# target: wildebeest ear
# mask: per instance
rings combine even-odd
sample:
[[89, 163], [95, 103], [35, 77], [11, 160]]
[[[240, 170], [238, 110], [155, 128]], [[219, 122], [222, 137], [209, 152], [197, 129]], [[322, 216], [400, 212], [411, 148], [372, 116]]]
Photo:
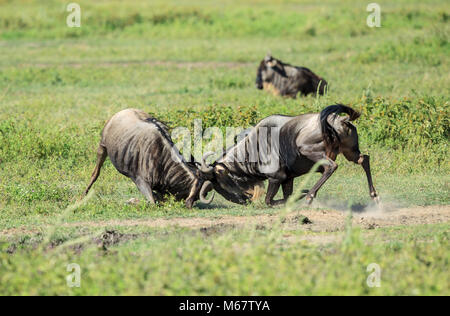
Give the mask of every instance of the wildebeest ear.
[[273, 58], [270, 51], [269, 51], [265, 57], [264, 60], [265, 62], [269, 62]]

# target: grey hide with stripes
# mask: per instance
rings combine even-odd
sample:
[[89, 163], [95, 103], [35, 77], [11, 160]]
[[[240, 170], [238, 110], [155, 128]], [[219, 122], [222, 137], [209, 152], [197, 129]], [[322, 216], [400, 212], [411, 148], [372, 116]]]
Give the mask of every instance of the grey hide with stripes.
[[[234, 146], [225, 152], [222, 158], [218, 159], [211, 170], [211, 176], [214, 189], [230, 201], [243, 204], [252, 198], [257, 192], [262, 193], [260, 188], [264, 180], [268, 179], [269, 183], [265, 200], [268, 205], [284, 204], [293, 192], [293, 179], [308, 173], [318, 161], [324, 162], [317, 171], [322, 173], [322, 178], [310, 189], [303, 193], [310, 204], [320, 188], [334, 172], [337, 168], [335, 161], [338, 154], [342, 153], [346, 159], [362, 166], [366, 174], [368, 182], [370, 195], [374, 200], [378, 201], [378, 196], [373, 186], [368, 155], [362, 155], [359, 150], [358, 139], [356, 128], [351, 122], [359, 117], [359, 113], [344, 105], [332, 105], [317, 113], [306, 114], [293, 117], [278, 115], [273, 115], [262, 120], [240, 141]], [[281, 186], [284, 198], [280, 200], [273, 200]], [[343, 117], [339, 114], [348, 114]]]
[[205, 196], [212, 188], [211, 182], [203, 180], [201, 171], [197, 167], [195, 163], [187, 163], [172, 142], [166, 125], [142, 111], [134, 109], [128, 109], [115, 114], [106, 124], [102, 132], [100, 144], [98, 150], [98, 161], [86, 194], [99, 175], [101, 166], [107, 155], [117, 171], [131, 179], [150, 202], [154, 203], [166, 194], [172, 194], [177, 200], [186, 199], [186, 206], [190, 208], [194, 202], [199, 199], [207, 204], [213, 200], [206, 200]]

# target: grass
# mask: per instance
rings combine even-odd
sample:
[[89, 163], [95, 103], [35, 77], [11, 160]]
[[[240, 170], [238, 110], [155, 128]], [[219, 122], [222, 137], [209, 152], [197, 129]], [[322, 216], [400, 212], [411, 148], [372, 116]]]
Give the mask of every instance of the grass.
[[[119, 237], [111, 239], [106, 235], [85, 245], [61, 249], [66, 241], [76, 237], [76, 232], [60, 232], [52, 240], [51, 250], [43, 253], [26, 246], [12, 255], [5, 253], [0, 254], [2, 262], [2, 294], [63, 295], [106, 295], [129, 294], [168, 295], [326, 295], [339, 293], [349, 295], [428, 295], [448, 293], [449, 275], [445, 273], [448, 263], [448, 225], [439, 224], [415, 228], [399, 228], [378, 230], [376, 239], [357, 230], [350, 230], [343, 243], [338, 242], [320, 246], [303, 241], [293, 242], [284, 238], [286, 231], [279, 227], [262, 230], [254, 228], [239, 229], [235, 228], [210, 235], [197, 231], [178, 229], [150, 230], [122, 229]], [[68, 274], [65, 267], [74, 261], [82, 267], [82, 282], [79, 288], [68, 288], [65, 279]], [[369, 274], [365, 269], [372, 263], [378, 263], [382, 272], [381, 288], [372, 288], [365, 285]], [[301, 237], [308, 233], [296, 231], [294, 236]], [[30, 244], [31, 240], [23, 239], [19, 243]]]
[[[210, 2], [148, 1], [79, 1], [82, 9], [82, 28], [72, 30], [65, 25], [65, 3], [58, 1], [0, 1], [0, 231], [16, 229], [14, 236], [0, 235], [4, 245], [0, 254], [0, 294], [361, 294], [448, 294], [448, 224], [373, 230], [376, 242], [369, 246], [364, 242], [365, 231], [358, 233], [349, 246], [337, 241], [324, 247], [302, 241], [290, 245], [283, 236], [285, 229], [277, 226], [264, 232], [255, 228], [227, 230], [207, 237], [183, 228], [111, 227], [122, 234], [135, 236], [103, 250], [84, 240], [82, 250], [58, 247], [84, 236], [101, 236], [96, 229], [60, 228], [50, 237], [51, 248], [41, 248], [48, 227], [57, 224], [64, 209], [78, 201], [94, 167], [99, 133], [105, 122], [115, 112], [128, 107], [140, 108], [166, 121], [173, 127], [182, 125], [192, 129], [193, 119], [202, 118], [204, 127], [249, 126], [266, 116], [277, 113], [290, 115], [319, 111], [327, 105], [339, 102], [353, 106], [364, 114], [356, 123], [362, 151], [370, 153], [375, 185], [385, 203], [400, 206], [449, 204], [450, 165], [449, 160], [449, 4], [445, 1], [399, 1], [382, 4], [382, 28], [367, 28], [365, 5], [352, 1], [328, 1], [320, 4], [304, 1], [226, 1], [219, 5]], [[115, 171], [108, 160], [94, 189], [96, 193], [86, 203], [64, 215], [64, 222], [90, 222], [114, 220], [240, 216], [277, 213], [260, 202], [245, 207], [234, 205], [218, 197], [210, 208], [198, 205], [192, 210], [185, 209], [182, 203], [172, 202], [154, 207], [142, 203], [136, 206], [124, 204], [130, 197], [141, 197], [134, 185]], [[318, 98], [283, 99], [258, 90], [254, 86], [257, 65], [269, 49], [275, 57], [293, 64], [308, 67], [331, 83], [328, 95]], [[339, 170], [320, 190], [317, 203], [331, 202], [350, 207], [367, 204], [369, 199], [363, 170], [339, 157]], [[84, 269], [83, 286], [77, 290], [65, 286], [65, 264], [77, 261]], [[375, 261], [383, 267], [383, 286], [377, 290], [366, 287], [366, 265]], [[12, 255], [7, 251], [13, 244], [17, 249]], [[299, 228], [297, 235], [308, 234]], [[317, 181], [316, 175], [307, 185]]]

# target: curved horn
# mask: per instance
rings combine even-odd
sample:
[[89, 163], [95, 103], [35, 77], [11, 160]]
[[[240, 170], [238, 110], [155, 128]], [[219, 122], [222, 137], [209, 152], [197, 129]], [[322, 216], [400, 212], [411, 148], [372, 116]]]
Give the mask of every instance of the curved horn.
[[206, 163], [206, 160], [209, 156], [214, 155], [214, 152], [207, 152], [202, 158], [201, 166], [200, 171], [204, 173], [210, 173], [212, 172], [214, 168], [210, 166]]
[[213, 190], [213, 186], [211, 181], [205, 181], [202, 186], [200, 191], [199, 196], [200, 200], [202, 203], [209, 204], [213, 201], [215, 196], [215, 192], [214, 191], [209, 199], [206, 199], [206, 195], [207, 195], [209, 191]]

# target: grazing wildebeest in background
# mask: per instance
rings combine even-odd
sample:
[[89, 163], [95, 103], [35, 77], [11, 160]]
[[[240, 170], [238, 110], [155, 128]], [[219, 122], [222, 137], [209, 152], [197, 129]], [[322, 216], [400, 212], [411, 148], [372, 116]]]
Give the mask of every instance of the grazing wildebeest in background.
[[[362, 155], [359, 150], [357, 130], [351, 121], [355, 120], [361, 115], [351, 108], [343, 105], [330, 105], [319, 113], [299, 115], [295, 117], [276, 115], [265, 118], [259, 123], [238, 143], [233, 147], [225, 152], [223, 156], [211, 165], [207, 165], [203, 159], [202, 164], [202, 170], [213, 183], [215, 190], [227, 199], [236, 203], [246, 203], [252, 196], [255, 187], [259, 187], [265, 179], [269, 182], [265, 202], [270, 205], [284, 204], [293, 192], [293, 182], [294, 178], [308, 173], [317, 161], [326, 161], [318, 170], [323, 175], [318, 181], [306, 194], [307, 202], [311, 203], [322, 186], [338, 167], [335, 161], [338, 154], [342, 153], [348, 160], [361, 165], [366, 173], [371, 198], [378, 202], [378, 196], [372, 182], [368, 155]], [[285, 197], [280, 200], [273, 200], [281, 185]], [[349, 114], [341, 117], [342, 113]], [[269, 162], [272, 166], [267, 168]]]
[[287, 96], [294, 98], [296, 98], [298, 93], [305, 96], [311, 93], [323, 95], [326, 87], [327, 87], [327, 82], [322, 78], [313, 73], [309, 68], [293, 66], [274, 58], [269, 53], [261, 62], [257, 70], [256, 85], [258, 89], [264, 89], [270, 91], [276, 95]]
[[167, 126], [142, 111], [134, 109], [126, 109], [116, 114], [108, 121], [103, 129], [97, 155], [97, 164], [95, 168], [89, 185], [85, 192], [86, 195], [100, 174], [100, 170], [107, 156], [118, 171], [127, 177], [131, 178], [143, 195], [152, 203], [168, 193], [173, 195], [178, 200], [185, 199], [186, 207], [191, 208], [194, 202], [199, 199], [204, 203], [211, 203], [214, 195], [207, 201], [206, 194], [213, 189], [210, 181], [205, 180], [196, 164], [186, 162], [180, 154], [170, 138]]

